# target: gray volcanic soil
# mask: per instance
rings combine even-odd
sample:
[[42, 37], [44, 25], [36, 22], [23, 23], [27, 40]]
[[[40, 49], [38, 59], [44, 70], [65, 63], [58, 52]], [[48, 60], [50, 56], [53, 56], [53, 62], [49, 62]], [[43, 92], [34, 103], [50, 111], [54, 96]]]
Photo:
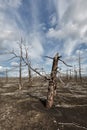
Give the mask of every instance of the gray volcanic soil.
[[80, 83], [70, 82], [63, 86], [59, 82], [57, 89], [57, 95], [54, 100], [54, 104], [52, 108], [49, 110], [45, 108], [44, 104], [47, 94], [47, 89], [48, 83], [41, 81], [40, 84], [38, 80], [33, 86], [29, 86], [28, 83], [25, 83], [25, 84], [22, 89], [23, 90], [18, 90], [18, 84], [9, 82], [7, 84], [0, 82], [0, 130], [87, 130], [87, 81], [84, 81], [81, 85]]

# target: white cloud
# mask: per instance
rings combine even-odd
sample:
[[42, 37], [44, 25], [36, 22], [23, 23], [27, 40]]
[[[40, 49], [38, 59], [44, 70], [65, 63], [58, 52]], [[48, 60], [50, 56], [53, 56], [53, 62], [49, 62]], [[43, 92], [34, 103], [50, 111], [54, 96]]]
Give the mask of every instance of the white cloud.
[[8, 47], [11, 45], [12, 47], [12, 42], [13, 42], [19, 39], [20, 37], [20, 32], [22, 32], [18, 27], [16, 23], [13, 19], [8, 19], [5, 12], [3, 13], [4, 12], [0, 13], [0, 17], [3, 17], [2, 19], [0, 18], [0, 43], [1, 41], [0, 47], [1, 45], [5, 46], [7, 45], [5, 44], [10, 45], [6, 47]]
[[32, 33], [34, 34], [31, 34], [30, 39], [31, 47], [30, 54], [31, 58], [36, 59], [40, 59], [40, 58], [44, 51], [43, 48], [41, 41], [40, 35], [35, 34], [37, 33]]
[[70, 0], [54, 0], [54, 4], [56, 9], [57, 15], [58, 13], [58, 18], [61, 19], [62, 19], [63, 16], [67, 8], [70, 3]]
[[[22, 20], [19, 13], [16, 8], [18, 8], [19, 5], [20, 7], [21, 1], [22, 0], [14, 0], [16, 1], [8, 0], [1, 0], [0, 3], [0, 51], [4, 52], [5, 51], [12, 51], [14, 48], [15, 50], [18, 54], [19, 48], [17, 44], [18, 41], [20, 41], [21, 37], [25, 37], [26, 33], [26, 32], [23, 31], [19, 26], [17, 22], [18, 21], [23, 28], [24, 22], [21, 22]], [[10, 58], [12, 56], [8, 55], [3, 55], [1, 56], [0, 57], [0, 61], [3, 61], [4, 59], [4, 61]], [[13, 7], [14, 5], [15, 9]]]
[[17, 62], [13, 61], [12, 63], [11, 61], [11, 66], [19, 66], [19, 64]]
[[7, 68], [8, 70], [9, 68], [9, 67], [0, 66], [0, 72], [5, 72]]
[[17, 8], [21, 5], [21, 1], [23, 0], [13, 0], [15, 1], [11, 0], [0, 0], [0, 8], [4, 9], [3, 8], [5, 9], [10, 7]]
[[0, 65], [0, 71], [4, 70], [3, 69], [2, 65], [1, 67]]
[[[64, 22], [67, 22], [72, 21], [77, 23], [78, 25], [81, 21], [82, 23], [85, 19], [86, 21], [87, 15], [87, 7], [86, 9], [87, 5], [87, 1], [85, 0], [84, 1], [83, 3], [83, 0], [76, 0], [78, 1], [72, 0], [72, 2], [68, 7], [64, 14], [63, 19], [64, 17]], [[83, 16], [83, 14], [84, 14], [84, 15]]]
[[60, 44], [63, 44], [63, 48], [62, 48], [65, 52], [65, 54], [70, 55], [71, 55], [74, 49], [80, 44], [84, 42], [86, 42], [87, 44], [87, 21], [86, 23], [87, 19], [87, 2], [86, 0], [82, 1], [84, 0], [80, 0], [74, 1], [76, 0], [72, 0], [69, 2], [68, 0], [64, 0], [60, 1], [60, 0], [59, 1], [55, 0], [55, 6], [58, 16], [59, 16], [58, 23], [55, 29], [54, 28], [50, 28], [47, 33], [47, 37], [50, 38], [54, 38], [59, 40], [63, 40], [63, 43]]
[[73, 41], [69, 40], [65, 42], [63, 46], [63, 49], [64, 53], [68, 55], [69, 57], [71, 55], [74, 50], [75, 47], [77, 46], [76, 41]]

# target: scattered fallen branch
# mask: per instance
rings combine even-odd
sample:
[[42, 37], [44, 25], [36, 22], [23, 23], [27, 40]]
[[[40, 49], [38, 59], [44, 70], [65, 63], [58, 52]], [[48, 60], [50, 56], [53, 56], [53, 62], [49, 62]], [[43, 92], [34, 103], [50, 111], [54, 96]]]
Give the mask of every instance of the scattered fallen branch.
[[59, 76], [58, 78], [59, 80], [62, 84], [62, 85], [66, 85], [65, 84]]
[[83, 128], [81, 129], [87, 130], [87, 128], [76, 123], [64, 123], [60, 122], [57, 124], [61, 125], [65, 125], [74, 126], [78, 128]]

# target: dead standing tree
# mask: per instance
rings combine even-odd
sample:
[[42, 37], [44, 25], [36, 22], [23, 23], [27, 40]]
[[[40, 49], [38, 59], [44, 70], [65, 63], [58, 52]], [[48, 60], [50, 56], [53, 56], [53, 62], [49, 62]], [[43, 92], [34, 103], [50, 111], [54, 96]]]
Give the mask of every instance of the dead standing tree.
[[75, 65], [74, 66], [74, 78], [77, 83], [77, 71]]
[[[24, 43], [21, 37], [21, 40], [20, 43], [18, 43], [18, 46], [19, 46], [19, 54], [16, 53], [16, 51], [15, 51], [14, 50], [10, 52], [10, 54], [15, 55], [10, 60], [16, 59], [15, 58], [19, 58], [19, 89], [21, 89], [23, 85], [23, 83], [22, 83], [22, 68], [23, 66], [27, 66], [28, 67], [28, 79], [29, 79], [29, 82], [31, 84], [31, 69], [30, 70], [31, 62], [28, 54], [28, 47]], [[25, 63], [25, 65], [23, 65], [23, 63], [22, 62], [24, 62]], [[23, 52], [25, 52], [25, 54]], [[26, 64], [27, 63], [27, 64]]]
[[53, 61], [51, 73], [49, 83], [48, 89], [47, 98], [46, 106], [47, 108], [51, 108], [53, 104], [54, 100], [54, 96], [56, 95], [57, 81], [57, 76], [56, 78], [58, 66], [58, 61], [60, 61], [64, 63], [66, 65], [70, 67], [73, 67], [69, 65], [68, 65], [63, 61], [59, 58], [61, 58], [61, 56], [59, 56], [58, 52], [54, 57], [54, 58], [46, 56], [48, 58], [52, 59]]
[[5, 72], [6, 78], [6, 83], [8, 83], [8, 72], [7, 68]]
[[79, 61], [78, 59], [79, 65], [79, 78], [82, 83], [82, 79], [81, 70], [81, 60], [80, 51], [79, 54]]
[[28, 78], [30, 85], [31, 83], [31, 71], [30, 67], [31, 65], [31, 61], [28, 54], [28, 46], [27, 48], [25, 44], [25, 51], [26, 59], [28, 66], [27, 64], [28, 68]]
[[53, 105], [54, 95], [56, 95], [57, 79], [56, 79], [58, 64], [58, 58], [59, 60], [58, 52], [53, 59], [53, 63], [51, 73], [49, 82], [48, 91], [47, 98], [46, 107], [49, 108]]
[[19, 44], [20, 52], [20, 58], [19, 71], [19, 89], [23, 88], [22, 87], [22, 54], [23, 56], [22, 47], [22, 40], [21, 38], [21, 43]]

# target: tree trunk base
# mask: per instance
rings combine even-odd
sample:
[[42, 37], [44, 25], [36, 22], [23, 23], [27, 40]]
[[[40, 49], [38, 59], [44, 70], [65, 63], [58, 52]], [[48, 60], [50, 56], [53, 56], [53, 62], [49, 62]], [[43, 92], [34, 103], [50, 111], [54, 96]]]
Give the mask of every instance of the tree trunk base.
[[53, 100], [49, 101], [47, 100], [46, 104], [46, 108], [50, 109], [53, 105]]

